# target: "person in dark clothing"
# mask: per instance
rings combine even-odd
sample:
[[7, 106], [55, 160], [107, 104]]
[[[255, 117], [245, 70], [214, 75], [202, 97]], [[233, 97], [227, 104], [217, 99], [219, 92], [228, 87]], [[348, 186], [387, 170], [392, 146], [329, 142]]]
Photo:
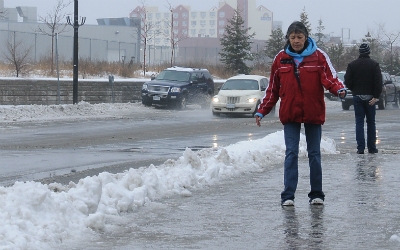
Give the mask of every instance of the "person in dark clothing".
[[346, 91], [341, 81], [337, 78], [337, 74], [327, 54], [316, 46], [316, 42], [310, 37], [307, 29], [303, 23], [295, 21], [288, 28], [286, 35], [287, 40], [284, 49], [277, 54], [272, 64], [269, 85], [255, 115], [256, 123], [260, 127], [261, 119], [269, 113], [280, 98], [279, 117], [284, 129], [285, 152], [284, 171], [284, 189], [281, 194], [281, 206], [293, 206], [298, 182], [298, 158], [301, 126], [304, 125], [309, 163], [311, 189], [308, 195], [310, 205], [323, 205], [325, 197], [322, 187], [322, 171], [320, 146], [322, 133], [322, 126], [325, 121], [325, 113], [324, 88], [336, 96], [345, 97]]
[[365, 146], [364, 123], [366, 117], [367, 129], [367, 147], [369, 153], [378, 153], [378, 149], [376, 147], [376, 122], [375, 124], [376, 109], [375, 105], [382, 91], [382, 75], [379, 63], [370, 58], [370, 46], [366, 43], [362, 43], [359, 48], [360, 57], [348, 64], [344, 80], [347, 88], [352, 91], [353, 95], [355, 119], [356, 134], [357, 150], [357, 154], [364, 154]]

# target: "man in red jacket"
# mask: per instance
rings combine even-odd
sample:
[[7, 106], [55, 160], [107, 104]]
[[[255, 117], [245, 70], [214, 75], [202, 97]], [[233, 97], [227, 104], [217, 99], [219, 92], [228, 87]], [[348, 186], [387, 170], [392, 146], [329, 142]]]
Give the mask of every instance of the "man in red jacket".
[[311, 190], [308, 195], [310, 204], [315, 205], [323, 205], [325, 196], [322, 190], [322, 172], [320, 146], [322, 130], [321, 126], [325, 121], [324, 87], [336, 96], [345, 97], [346, 91], [342, 83], [338, 78], [327, 54], [323, 51], [317, 48], [315, 41], [309, 36], [307, 29], [303, 23], [296, 21], [289, 26], [286, 35], [287, 42], [283, 50], [277, 54], [272, 64], [269, 85], [255, 116], [257, 125], [260, 126], [261, 119], [270, 112], [280, 98], [281, 99], [279, 113], [280, 120], [284, 126], [284, 138], [286, 148], [284, 166], [284, 189], [281, 194], [281, 205], [286, 206], [293, 206], [298, 182], [298, 159], [301, 124], [304, 124], [309, 162]]

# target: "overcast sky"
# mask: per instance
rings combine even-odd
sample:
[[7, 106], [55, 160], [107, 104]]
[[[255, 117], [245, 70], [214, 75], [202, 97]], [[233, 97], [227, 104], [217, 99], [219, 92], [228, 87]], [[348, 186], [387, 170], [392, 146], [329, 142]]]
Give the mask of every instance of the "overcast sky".
[[[278, 0], [257, 0], [257, 6], [262, 5], [270, 10], [274, 13], [274, 21], [282, 21], [284, 32], [292, 21], [298, 20], [304, 7], [313, 28], [312, 32], [316, 32], [315, 28], [318, 24], [318, 20], [321, 18], [325, 27], [324, 33], [342, 37], [342, 30], [344, 39], [350, 30], [350, 39], [360, 40], [369, 31], [377, 32], [379, 25], [384, 25], [387, 34], [398, 34], [400, 31], [400, 0]], [[79, 16], [85, 16], [88, 24], [97, 24], [96, 19], [103, 17], [125, 17], [129, 15], [130, 11], [143, 2], [147, 5], [154, 6], [159, 6], [160, 11], [167, 9], [168, 3], [174, 6], [184, 3], [192, 6], [192, 10], [207, 10], [214, 6], [218, 6], [219, 0], [111, 0], [79, 0]], [[26, 0], [5, 0], [5, 7], [9, 8], [19, 6], [36, 6], [38, 9], [38, 15], [45, 16], [53, 10], [58, 0], [42, 0], [38, 1]], [[66, 11], [73, 13], [74, 0]]]

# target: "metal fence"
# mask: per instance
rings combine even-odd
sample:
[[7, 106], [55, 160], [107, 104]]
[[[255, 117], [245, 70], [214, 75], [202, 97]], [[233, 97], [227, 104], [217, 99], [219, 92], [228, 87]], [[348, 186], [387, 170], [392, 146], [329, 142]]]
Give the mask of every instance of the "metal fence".
[[[136, 43], [130, 43], [118, 41], [96, 39], [79, 37], [79, 58], [94, 61], [120, 62], [124, 63], [137, 62], [143, 63], [144, 56], [143, 55], [144, 51], [142, 47]], [[0, 30], [0, 47], [0, 60], [6, 62], [5, 55], [9, 53], [7, 47], [13, 47], [20, 52], [31, 50], [27, 59], [31, 62], [37, 62], [43, 59], [47, 59], [51, 58], [52, 44], [52, 37], [38, 32], [25, 32], [4, 30]], [[175, 49], [172, 63], [178, 65], [184, 65], [190, 63], [199, 63], [212, 65], [216, 65], [220, 64], [220, 47], [193, 47], [187, 46], [185, 47], [179, 46]], [[167, 46], [162, 46], [148, 45], [146, 49], [146, 62], [147, 66], [171, 63], [172, 52], [171, 48]], [[56, 36], [59, 38], [53, 38], [53, 54], [55, 58], [57, 48], [60, 61], [72, 61], [73, 55], [73, 36], [61, 35]], [[262, 45], [255, 43], [252, 49], [256, 55], [262, 50]], [[136, 57], [140, 54], [140, 58]]]
[[[0, 57], [3, 62], [6, 61], [5, 56], [10, 54], [9, 49], [15, 48], [17, 54], [24, 53], [30, 51], [27, 59], [32, 62], [37, 62], [43, 59], [51, 58], [52, 44], [52, 37], [44, 34], [32, 32], [33, 33], [16, 31], [0, 30]], [[125, 60], [129, 60], [136, 57], [137, 43], [132, 43], [86, 38], [79, 38], [79, 57], [95, 61], [101, 61], [116, 62]], [[58, 49], [59, 61], [72, 61], [73, 55], [73, 37], [70, 36], [58, 35], [58, 39], [53, 36], [53, 52], [56, 56], [56, 46]]]

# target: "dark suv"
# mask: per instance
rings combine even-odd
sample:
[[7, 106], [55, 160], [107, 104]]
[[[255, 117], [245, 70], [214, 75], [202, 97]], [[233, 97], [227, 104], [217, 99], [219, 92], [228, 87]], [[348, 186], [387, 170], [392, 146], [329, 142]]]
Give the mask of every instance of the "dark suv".
[[[379, 109], [385, 109], [388, 102], [393, 103], [393, 106], [398, 108], [399, 101], [398, 98], [399, 98], [398, 91], [393, 83], [391, 78], [389, 74], [385, 72], [382, 72], [382, 92], [377, 103]], [[349, 110], [350, 106], [353, 105], [353, 96], [351, 91], [347, 90], [347, 95], [344, 99], [340, 100], [342, 101], [342, 109], [345, 110]], [[345, 85], [344, 78], [345, 73], [346, 72], [342, 71], [337, 73], [338, 74], [338, 78], [342, 80]]]
[[164, 70], [161, 72], [151, 81], [144, 83], [141, 91], [142, 103], [147, 106], [156, 105], [166, 105], [175, 107], [179, 109], [184, 109], [187, 104], [199, 104], [202, 108], [209, 107], [211, 98], [214, 94], [214, 82], [210, 73], [207, 69], [177, 67], [175, 66]]

